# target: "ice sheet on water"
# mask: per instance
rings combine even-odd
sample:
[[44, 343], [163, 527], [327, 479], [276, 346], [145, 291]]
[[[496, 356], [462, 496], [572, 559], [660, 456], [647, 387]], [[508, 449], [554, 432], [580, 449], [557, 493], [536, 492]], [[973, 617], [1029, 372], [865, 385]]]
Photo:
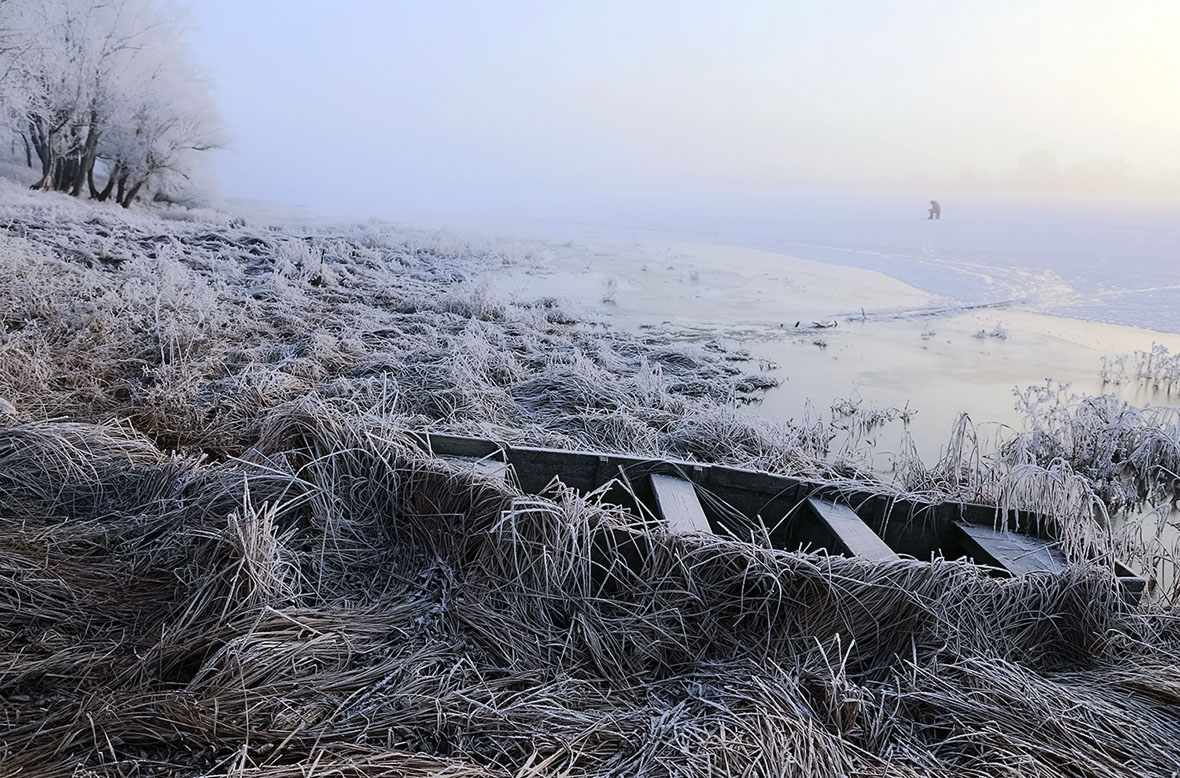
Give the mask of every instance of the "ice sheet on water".
[[[1091, 202], [991, 196], [939, 196], [944, 209], [940, 221], [927, 220], [923, 193], [880, 193], [869, 195], [747, 192], [669, 192], [560, 201], [501, 202], [482, 211], [498, 232], [517, 232], [539, 237], [655, 238], [741, 246], [776, 251], [804, 258], [880, 271], [928, 292], [957, 299], [966, 305], [1020, 299], [1034, 311], [1180, 333], [1180, 313], [1161, 299], [1180, 290], [1180, 216], [1175, 207], [1132, 208]], [[442, 222], [459, 226], [454, 220], [436, 214]]]

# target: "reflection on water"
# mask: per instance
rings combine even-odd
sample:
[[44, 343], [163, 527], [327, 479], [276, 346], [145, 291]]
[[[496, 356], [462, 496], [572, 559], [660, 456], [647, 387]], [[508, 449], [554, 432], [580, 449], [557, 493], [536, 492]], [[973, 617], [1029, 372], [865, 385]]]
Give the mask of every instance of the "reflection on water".
[[1080, 396], [1111, 394], [1135, 407], [1160, 406], [1180, 407], [1180, 394], [1129, 379], [1121, 384], [1104, 383], [1099, 377], [1100, 353], [1081, 345], [1054, 341], [1032, 333], [1017, 331], [1003, 342], [984, 342], [966, 335], [963, 321], [948, 320], [924, 325], [942, 334], [923, 339], [909, 322], [873, 332], [847, 332], [844, 341], [829, 336], [822, 350], [803, 339], [761, 343], [755, 350], [780, 365], [781, 386], [769, 391], [757, 412], [787, 419], [818, 412], [831, 419], [830, 405], [850, 401], [881, 417], [889, 408], [900, 411], [869, 430], [854, 429], [833, 443], [837, 447], [848, 445], [875, 452], [874, 467], [889, 470], [900, 447], [903, 434], [908, 432], [920, 457], [928, 464], [940, 458], [959, 413], [967, 413], [986, 439], [993, 442], [1023, 428], [1024, 416], [1017, 403], [1016, 390], [1045, 383], [1046, 379], [1069, 386], [1069, 391]]

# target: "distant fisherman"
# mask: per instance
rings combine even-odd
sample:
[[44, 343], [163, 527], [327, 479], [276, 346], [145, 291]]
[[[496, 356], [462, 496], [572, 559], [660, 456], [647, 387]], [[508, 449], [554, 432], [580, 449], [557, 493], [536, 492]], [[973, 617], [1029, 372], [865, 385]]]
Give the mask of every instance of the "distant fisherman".
[[933, 219], [940, 219], [941, 209], [939, 203], [935, 200], [931, 200], [930, 203], [929, 215], [928, 220]]

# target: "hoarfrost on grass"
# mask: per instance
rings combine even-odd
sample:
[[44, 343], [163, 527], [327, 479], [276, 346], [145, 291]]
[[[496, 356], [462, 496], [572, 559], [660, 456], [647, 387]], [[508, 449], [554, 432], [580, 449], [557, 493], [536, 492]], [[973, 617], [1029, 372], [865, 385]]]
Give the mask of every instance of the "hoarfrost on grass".
[[1099, 377], [1106, 383], [1117, 385], [1134, 382], [1158, 391], [1163, 391], [1170, 395], [1180, 390], [1180, 354], [1172, 354], [1166, 346], [1153, 342], [1151, 349], [1146, 351], [1136, 351], [1130, 355], [1103, 357]]
[[[913, 411], [834, 406], [831, 416], [775, 421], [742, 408], [778, 380], [748, 354], [650, 327], [635, 335], [612, 331], [556, 299], [504, 300], [478, 278], [539, 248], [519, 241], [474, 241], [451, 233], [399, 231], [374, 222], [348, 227], [313, 225], [251, 227], [229, 216], [163, 221], [150, 213], [130, 213], [3, 184], [0, 307], [0, 396], [21, 419], [127, 420], [163, 448], [231, 457], [251, 445], [267, 412], [309, 395], [341, 408], [381, 414], [403, 428], [424, 428], [542, 445], [710, 461], [838, 482], [932, 500], [967, 500], [1038, 512], [1069, 536], [1072, 559], [1121, 552], [1148, 569], [1161, 558], [1153, 552], [1133, 553], [1109, 530], [1112, 514], [1158, 509], [1169, 522], [1177, 468], [1175, 419], [1166, 412], [1122, 407], [1112, 397], [1070, 401], [1046, 387], [1021, 394], [1028, 426], [996, 444], [981, 446], [968, 419], [956, 426], [942, 461], [924, 464], [903, 440], [892, 475], [873, 471], [881, 420]], [[1143, 375], [1164, 376], [1175, 360], [1159, 348], [1138, 358]], [[849, 440], [834, 452], [831, 443], [842, 431]]]
[[[449, 234], [394, 233], [381, 227], [254, 229], [226, 220], [162, 220], [2, 189], [0, 268], [0, 645], [6, 729], [0, 773], [56, 775], [452, 775], [689, 776], [712, 774], [927, 775], [1028, 773], [1128, 778], [1174, 771], [1180, 732], [1175, 588], [1139, 612], [1129, 607], [1106, 569], [1082, 564], [1059, 574], [996, 580], [968, 562], [874, 561], [792, 553], [719, 537], [673, 535], [600, 500], [557, 486], [537, 496], [421, 453], [404, 431], [427, 428], [532, 442], [734, 463], [865, 487], [864, 462], [831, 456], [832, 425], [811, 412], [797, 422], [759, 418], [742, 407], [768, 380], [713, 343], [683, 344], [650, 329], [641, 337], [611, 331], [552, 301], [500, 300], [469, 278], [477, 264], [510, 261], [518, 246], [464, 242]], [[1148, 549], [1157, 568], [1174, 561], [1156, 523], [1102, 524], [1110, 509], [1175, 497], [1177, 419], [1047, 384], [1018, 395], [1030, 421], [1000, 450], [984, 445], [969, 418], [957, 424], [943, 460], [929, 468], [903, 450], [897, 481], [871, 487], [935, 499], [969, 499], [1040, 511], [1067, 540], [1073, 559], [1118, 548]], [[847, 402], [834, 410], [864, 427], [893, 411]]]

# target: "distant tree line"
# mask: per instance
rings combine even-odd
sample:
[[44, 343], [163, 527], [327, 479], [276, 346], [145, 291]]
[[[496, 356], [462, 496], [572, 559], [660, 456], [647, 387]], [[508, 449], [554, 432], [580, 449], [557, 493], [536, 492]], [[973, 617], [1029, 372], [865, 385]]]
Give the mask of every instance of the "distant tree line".
[[154, 0], [0, 0], [0, 121], [23, 146], [25, 164], [34, 168], [34, 156], [39, 163], [41, 176], [33, 188], [88, 196], [99, 201], [111, 199], [128, 208], [146, 189], [183, 189], [199, 163], [199, 154], [223, 143], [209, 92], [192, 63], [179, 19]]

